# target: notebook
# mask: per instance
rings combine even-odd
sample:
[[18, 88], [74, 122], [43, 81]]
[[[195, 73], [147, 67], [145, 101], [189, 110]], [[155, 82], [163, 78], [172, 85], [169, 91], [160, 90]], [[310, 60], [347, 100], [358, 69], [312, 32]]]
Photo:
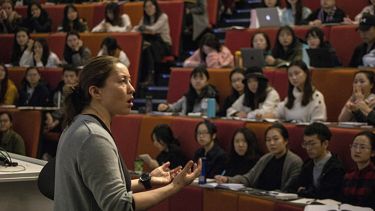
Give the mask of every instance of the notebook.
[[335, 66], [333, 56], [332, 58], [332, 54], [328, 48], [317, 48], [315, 49], [306, 49], [310, 59], [310, 66], [315, 67], [333, 67]]
[[255, 66], [260, 67], [264, 67], [265, 65], [265, 61], [264, 54], [263, 50], [259, 49], [249, 48], [241, 48], [241, 52], [243, 63], [244, 68], [247, 68]]

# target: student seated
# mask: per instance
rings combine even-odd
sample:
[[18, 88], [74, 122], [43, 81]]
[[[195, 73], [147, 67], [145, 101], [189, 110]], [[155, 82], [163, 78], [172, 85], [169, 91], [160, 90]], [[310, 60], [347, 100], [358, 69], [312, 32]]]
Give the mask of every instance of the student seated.
[[288, 89], [288, 96], [282, 102], [278, 104], [277, 109], [272, 113], [263, 115], [263, 117], [275, 118], [280, 119], [286, 121], [305, 122], [326, 121], [327, 115], [326, 107], [323, 94], [314, 87], [312, 83], [311, 72], [303, 61], [296, 61], [291, 64], [288, 69], [288, 78], [289, 82]]
[[54, 52], [50, 51], [47, 41], [45, 38], [37, 38], [33, 41], [33, 45], [30, 49], [30, 44], [23, 54], [20, 60], [20, 66], [27, 67], [33, 66], [40, 67], [56, 67], [60, 65], [60, 60], [56, 54]]
[[226, 98], [225, 99], [223, 105], [218, 114], [220, 116], [226, 116], [226, 112], [228, 108], [230, 108], [235, 101], [244, 93], [244, 89], [245, 85], [244, 85], [243, 81], [245, 78], [244, 74], [244, 70], [241, 68], [234, 68], [230, 73], [229, 78], [231, 83], [232, 91], [231, 95]]
[[112, 37], [113, 36], [109, 36], [105, 38], [104, 38], [101, 44], [101, 48], [97, 56], [108, 55], [118, 58], [125, 66], [129, 68], [130, 64], [130, 62], [126, 54], [121, 48], [121, 47], [117, 42], [116, 38]]
[[9, 113], [5, 112], [1, 112], [0, 115], [0, 143], [0, 147], [7, 151], [8, 152], [14, 153], [22, 155], [26, 155], [25, 148], [25, 146], [23, 138], [16, 132], [12, 129], [13, 124], [12, 120], [12, 116]]
[[306, 23], [312, 26], [319, 26], [323, 24], [329, 24], [336, 23], [338, 24], [343, 22], [346, 15], [344, 11], [336, 6], [336, 0], [321, 0], [321, 7], [314, 11], [305, 19], [305, 23]]
[[92, 29], [92, 32], [126, 32], [131, 30], [132, 28], [131, 22], [129, 16], [126, 14], [120, 14], [120, 9], [121, 9], [120, 5], [116, 2], [111, 2], [106, 5], [105, 10], [105, 14], [104, 15], [105, 19], [103, 20], [96, 26]]
[[63, 18], [62, 25], [58, 27], [57, 31], [68, 32], [74, 31], [81, 32], [86, 32], [88, 31], [88, 27], [86, 22], [81, 18], [80, 19], [79, 13], [77, 9], [74, 5], [75, 4], [69, 4], [65, 6], [64, 10], [64, 14]]
[[316, 49], [323, 48], [327, 49], [330, 53], [331, 62], [332, 62], [334, 66], [340, 66], [341, 64], [336, 54], [336, 51], [327, 40], [326, 42], [324, 32], [321, 28], [317, 27], [313, 27], [308, 30], [308, 31], [305, 36], [305, 40], [307, 44], [307, 46], [303, 51], [303, 60], [305, 63], [310, 65], [310, 59], [306, 49]]
[[[203, 98], [215, 98], [218, 103], [218, 93], [215, 87], [208, 83], [209, 78], [209, 74], [207, 70], [204, 66], [199, 66], [192, 71], [190, 75], [190, 83], [189, 87], [188, 92], [183, 95], [178, 101], [172, 104], [165, 104], [163, 103], [158, 105], [158, 111], [165, 112], [165, 111], [170, 112], [179, 113], [182, 115], [186, 115], [191, 112], [195, 113], [199, 112], [203, 113], [202, 102]], [[218, 111], [218, 105], [216, 109]]]
[[241, 175], [247, 173], [256, 163], [262, 155], [260, 148], [258, 147], [257, 140], [255, 133], [249, 128], [244, 127], [236, 130], [232, 139], [230, 152], [228, 162], [224, 170], [224, 176], [233, 176], [241, 174]]
[[11, 64], [14, 66], [20, 66], [20, 62], [21, 58], [26, 51], [27, 49], [31, 49], [33, 45], [33, 41], [30, 36], [30, 34], [27, 28], [25, 28], [19, 27], [14, 34], [13, 46], [12, 50], [11, 59]]
[[268, 65], [283, 66], [287, 66], [292, 62], [297, 61], [302, 59], [302, 45], [299, 41], [294, 32], [292, 28], [288, 26], [282, 26], [284, 27], [280, 27], [277, 33], [276, 38], [275, 45], [272, 52], [273, 59], [273, 63]]
[[275, 62], [275, 60], [273, 56], [272, 55], [272, 48], [270, 40], [268, 35], [264, 32], [255, 32], [251, 39], [250, 47], [253, 48], [263, 50], [263, 54], [265, 59], [266, 64], [272, 66]]
[[355, 170], [349, 172], [345, 175], [343, 183], [342, 192], [342, 202], [351, 204], [359, 206], [370, 207], [375, 210], [375, 167], [374, 163], [375, 149], [375, 135], [370, 131], [365, 131], [361, 132], [354, 137], [353, 142], [350, 147], [351, 157], [356, 164]]
[[41, 80], [41, 76], [38, 68], [34, 67], [30, 67], [26, 69], [24, 79], [23, 77], [21, 89], [19, 91], [20, 96], [18, 104], [18, 106], [47, 106], [48, 104], [49, 91], [47, 85]]
[[306, 151], [309, 159], [304, 162], [297, 186], [297, 192], [299, 196], [308, 198], [331, 199], [337, 199], [340, 194], [340, 190], [345, 172], [344, 167], [342, 163], [337, 156], [332, 154], [327, 148], [332, 134], [327, 126], [321, 123], [313, 123], [305, 128], [302, 146]]
[[355, 23], [357, 23], [361, 20], [362, 16], [366, 14], [375, 15], [375, 1], [373, 0], [369, 0], [369, 5], [363, 8], [361, 12], [355, 16]]
[[352, 86], [353, 86], [353, 92], [351, 96], [346, 103], [342, 109], [338, 119], [339, 122], [367, 122], [371, 124], [375, 123], [369, 115], [375, 107], [375, 94], [371, 92], [373, 92], [375, 79], [375, 75], [373, 71], [361, 70], [355, 73]]
[[265, 132], [265, 139], [267, 148], [269, 152], [260, 158], [253, 168], [247, 173], [243, 175], [237, 175], [233, 177], [221, 176], [217, 175], [215, 178], [218, 183], [241, 183], [248, 187], [266, 190], [280, 190], [283, 192], [292, 192], [299, 176], [303, 162], [299, 156], [295, 154], [287, 148], [288, 140], [288, 130], [281, 124], [277, 123], [267, 128]]
[[64, 57], [63, 64], [66, 64], [74, 66], [82, 66], [89, 60], [91, 56], [91, 52], [89, 48], [84, 46], [84, 45], [82, 41], [78, 32], [76, 32], [72, 31], [67, 33], [65, 41], [64, 53], [63, 54]]
[[358, 29], [360, 36], [363, 41], [363, 43], [357, 46], [354, 51], [352, 56], [351, 59], [349, 66], [352, 67], [364, 66], [375, 67], [375, 15], [364, 15], [360, 21]]
[[14, 2], [11, 0], [2, 0], [0, 3], [0, 33], [14, 33], [16, 30], [22, 19], [21, 15], [18, 14], [14, 9]]
[[0, 105], [16, 105], [17, 101], [19, 96], [18, 91], [14, 83], [10, 78], [9, 80], [8, 69], [4, 64], [0, 64]]
[[180, 166], [184, 166], [186, 164], [187, 160], [180, 148], [180, 144], [176, 138], [175, 138], [171, 129], [168, 124], [162, 124], [155, 126], [151, 134], [152, 141], [154, 146], [158, 149], [159, 153], [155, 160], [148, 154], [142, 154], [138, 157], [143, 160], [150, 168], [150, 169], [154, 169], [162, 165], [167, 162], [171, 162], [170, 163], [169, 167], [172, 169], [176, 168]]
[[305, 19], [311, 14], [311, 10], [303, 5], [303, 1], [301, 0], [287, 0], [286, 3], [286, 7], [283, 11], [281, 19], [281, 23], [284, 25], [294, 26], [295, 25], [300, 25], [304, 24], [304, 19]]
[[234, 58], [232, 54], [228, 48], [220, 43], [217, 37], [214, 34], [208, 33], [202, 37], [199, 48], [194, 52], [192, 56], [191, 56], [185, 60], [183, 66], [186, 67], [196, 67], [200, 65], [205, 65], [209, 68], [215, 68], [234, 67]]
[[28, 29], [30, 33], [46, 33], [51, 32], [52, 21], [51, 20], [48, 15], [48, 14], [45, 9], [42, 8], [41, 4], [38, 3], [34, 1], [28, 5], [27, 12], [27, 17], [23, 19], [21, 26], [24, 27]]
[[269, 85], [268, 80], [264, 75], [262, 69], [259, 67], [253, 67], [246, 70], [246, 79], [243, 81], [246, 85], [244, 94], [239, 97], [232, 105], [227, 111], [227, 117], [234, 117], [249, 118], [253, 119], [258, 117], [261, 115], [272, 112], [277, 108], [277, 104], [281, 101], [279, 95], [276, 90]]
[[222, 173], [225, 167], [227, 160], [227, 156], [225, 152], [217, 143], [217, 129], [215, 124], [207, 120], [205, 120], [199, 123], [198, 123], [195, 129], [195, 138], [198, 143], [201, 147], [195, 152], [194, 156], [193, 161], [197, 161], [204, 156], [206, 158], [205, 163], [205, 172], [207, 178], [213, 178], [214, 176]]

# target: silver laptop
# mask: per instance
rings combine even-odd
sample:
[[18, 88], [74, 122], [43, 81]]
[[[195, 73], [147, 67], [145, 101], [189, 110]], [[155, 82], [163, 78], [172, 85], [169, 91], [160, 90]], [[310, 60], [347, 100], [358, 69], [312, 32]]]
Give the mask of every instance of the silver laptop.
[[280, 27], [281, 25], [280, 19], [277, 8], [257, 8], [256, 11], [257, 16], [259, 24], [259, 27]]
[[263, 50], [259, 49], [249, 48], [241, 48], [241, 52], [243, 63], [244, 68], [247, 68], [255, 66], [260, 67], [264, 67], [265, 65], [265, 61], [264, 54]]

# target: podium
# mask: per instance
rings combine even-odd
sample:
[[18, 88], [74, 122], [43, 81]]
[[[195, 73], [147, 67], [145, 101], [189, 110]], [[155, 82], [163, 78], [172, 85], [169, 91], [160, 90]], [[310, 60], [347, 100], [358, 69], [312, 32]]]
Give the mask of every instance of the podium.
[[14, 167], [8, 167], [0, 166], [0, 191], [1, 195], [0, 200], [0, 210], [23, 211], [34, 210], [53, 211], [53, 201], [47, 198], [40, 193], [37, 184], [37, 180], [40, 172], [43, 167], [47, 162], [33, 158], [28, 157], [15, 154], [9, 152], [10, 158], [11, 156], [13, 162], [18, 162], [18, 166]]

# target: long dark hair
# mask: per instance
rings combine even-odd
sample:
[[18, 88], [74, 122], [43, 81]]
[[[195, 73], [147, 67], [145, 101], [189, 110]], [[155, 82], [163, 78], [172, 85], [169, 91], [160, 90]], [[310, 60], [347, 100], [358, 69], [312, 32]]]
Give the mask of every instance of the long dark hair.
[[[313, 94], [314, 90], [312, 83], [311, 71], [308, 68], [306, 64], [302, 61], [296, 61], [291, 63], [288, 69], [288, 71], [291, 67], [296, 66], [303, 70], [303, 71], [306, 75], [306, 79], [304, 85], [302, 100], [301, 104], [302, 106], [306, 106], [312, 99]], [[289, 109], [291, 109], [294, 105], [295, 98], [293, 94], [293, 91], [294, 87], [290, 82], [288, 79], [288, 94], [287, 103], [284, 105]]]
[[115, 55], [117, 49], [121, 49], [117, 42], [116, 38], [109, 36], [104, 38], [101, 44], [101, 48], [103, 48], [103, 46], [106, 46], [108, 54], [108, 55], [113, 56]]
[[251, 129], [245, 127], [239, 128], [235, 131], [235, 132], [232, 139], [230, 153], [230, 157], [233, 157], [240, 156], [236, 153], [234, 145], [234, 140], [235, 136], [239, 133], [242, 133], [248, 146], [247, 149], [247, 150], [244, 156], [245, 157], [250, 160], [257, 160], [261, 155], [262, 154], [260, 149], [258, 145], [257, 139], [255, 134]]
[[[208, 97], [217, 98], [217, 92], [212, 86], [208, 85], [204, 87], [199, 95], [198, 94], [190, 82], [188, 92], [184, 95], [186, 98], [187, 104], [187, 108], [186, 112], [188, 113], [193, 111], [194, 105], [196, 102], [200, 102], [203, 98]], [[197, 76], [205, 76], [209, 81], [209, 74], [205, 66], [201, 65], [193, 69], [193, 70], [190, 75], [190, 79]]]
[[163, 143], [165, 144], [167, 149], [169, 149], [176, 148], [180, 146], [180, 144], [176, 138], [174, 137], [173, 132], [169, 126], [170, 125], [165, 124], [162, 124], [155, 126], [151, 134], [151, 136], [152, 140], [154, 135], [156, 139], [159, 143]]
[[[156, 22], [157, 22], [158, 19], [163, 13], [160, 8], [157, 1], [155, 0], [146, 0], [144, 1], [143, 10], [143, 24], [146, 25], [151, 25]], [[151, 2], [155, 7], [156, 12], [155, 12], [154, 16], [154, 20], [152, 23], [151, 18], [145, 11], [145, 7], [147, 2]]]
[[[354, 136], [353, 140], [359, 136], [364, 136], [368, 138], [371, 146], [371, 152], [375, 152], [375, 134], [371, 131], [369, 131], [365, 130], [367, 131], [363, 131], [355, 135], [355, 138]], [[373, 164], [375, 164], [375, 158], [373, 155], [370, 159]]]
[[[77, 31], [81, 31], [81, 24], [78, 10], [77, 9], [74, 5], [75, 4], [69, 4], [65, 6], [64, 10], [64, 14], [62, 23], [62, 27], [64, 32]], [[77, 11], [77, 17], [75, 20], [71, 21], [68, 19], [68, 13], [69, 9], [73, 9], [76, 13]], [[72, 29], [70, 24], [72, 21]]]
[[[34, 42], [34, 44], [32, 50], [34, 54], [35, 43], [37, 42], [41, 44], [43, 51], [42, 57], [41, 59], [44, 66], [47, 64], [49, 55], [50, 55], [50, 52], [48, 44], [46, 39], [44, 38], [36, 38]], [[36, 62], [34, 59], [34, 63], [36, 66]]]
[[[275, 46], [272, 53], [275, 58], [287, 59], [288, 57], [294, 53], [295, 48], [299, 43], [298, 39], [295, 34], [295, 33], [291, 27], [289, 26], [282, 26], [284, 27], [280, 27], [277, 33], [276, 37]], [[288, 31], [291, 35], [293, 39], [291, 44], [288, 47], [286, 53], [282, 45], [279, 40], [280, 33], [284, 31]]]
[[[80, 36], [78, 32], [76, 31], [71, 31], [66, 34], [65, 42], [64, 53], [63, 51], [64, 60], [69, 64], [73, 63], [72, 62], [72, 58], [73, 50], [68, 46], [67, 41], [68, 37], [74, 35], [72, 36], [77, 36], [78, 39], [80, 39]], [[81, 54], [84, 49], [82, 46], [79, 50], [79, 54]]]
[[[264, 102], [267, 96], [268, 81], [261, 78], [258, 78], [254, 76], [248, 77], [250, 76], [245, 76], [244, 84], [245, 84], [244, 98], [243, 105], [249, 107], [253, 110], [257, 109], [259, 106], [259, 104]], [[256, 93], [251, 92], [249, 88], [248, 87], [248, 80], [251, 78], [256, 78], [258, 82], [258, 87]], [[261, 68], [259, 67], [251, 67], [246, 70], [246, 72], [262, 72]]]
[[20, 32], [24, 32], [26, 33], [28, 38], [30, 39], [30, 34], [28, 29], [27, 28], [19, 27], [14, 34], [13, 49], [12, 51], [11, 62], [13, 66], [19, 66], [19, 62], [21, 57], [22, 57], [23, 52], [27, 49], [27, 42], [25, 47], [22, 51], [20, 46], [17, 42], [17, 34]]
[[[112, 3], [108, 3], [105, 8], [105, 21], [109, 23], [114, 26], [124, 26], [124, 23], [120, 13], [120, 5], [118, 3], [110, 2]], [[107, 14], [108, 12], [112, 12], [113, 14], [113, 20], [110, 19]]]
[[[303, 19], [303, 5], [302, 0], [297, 0], [296, 5], [296, 12], [294, 16], [295, 20], [294, 24], [296, 25], [300, 25], [302, 23]], [[292, 9], [292, 7], [290, 3], [286, 0], [285, 3], [286, 1], [286, 8], [291, 9]]]
[[203, 46], [207, 46], [214, 49], [218, 52], [222, 51], [221, 50], [222, 46], [219, 40], [214, 34], [210, 33], [206, 33], [202, 38], [200, 42], [199, 48], [200, 52], [200, 55], [201, 61], [205, 62], [206, 58], [207, 55], [205, 54], [203, 50]]
[[32, 15], [31, 8], [33, 5], [37, 6], [40, 10], [41, 12], [39, 17], [37, 18], [39, 22], [44, 23], [48, 21], [49, 19], [48, 13], [43, 9], [40, 3], [34, 1], [32, 2], [28, 5], [27, 12], [27, 18], [29, 19], [33, 17]]
[[[232, 76], [237, 73], [244, 75], [244, 70], [241, 68], [235, 68], [230, 72], [229, 79], [231, 83]], [[231, 96], [233, 96], [237, 98], [240, 96], [240, 93], [231, 86], [231, 91], [232, 89]]]
[[3, 70], [5, 73], [4, 79], [0, 81], [0, 103], [4, 103], [4, 98], [7, 91], [8, 85], [8, 69], [4, 64], [0, 64], [0, 65], [3, 69]]
[[[280, 1], [281, 0], [277, 0], [276, 3], [275, 7], [280, 7], [281, 6]], [[266, 3], [265, 5], [265, 0], [262, 0], [261, 6], [263, 7], [267, 7]]]
[[120, 63], [119, 59], [114, 57], [108, 56], [100, 56], [89, 60], [82, 70], [79, 75], [79, 83], [72, 91], [66, 98], [64, 102], [65, 116], [65, 125], [69, 125], [73, 120], [76, 115], [80, 114], [85, 107], [89, 105], [91, 101], [91, 97], [89, 93], [89, 86], [95, 86], [100, 88], [104, 86], [106, 80], [114, 69], [114, 66], [118, 63]]
[[265, 50], [267, 51], [271, 50], [271, 43], [268, 35], [264, 32], [258, 32], [254, 33], [251, 39], [251, 41], [250, 45], [253, 49], [254, 48], [253, 41], [254, 43], [255, 36], [259, 34], [263, 36], [265, 38], [267, 46]]

